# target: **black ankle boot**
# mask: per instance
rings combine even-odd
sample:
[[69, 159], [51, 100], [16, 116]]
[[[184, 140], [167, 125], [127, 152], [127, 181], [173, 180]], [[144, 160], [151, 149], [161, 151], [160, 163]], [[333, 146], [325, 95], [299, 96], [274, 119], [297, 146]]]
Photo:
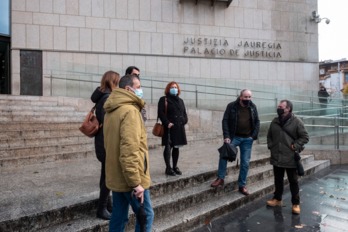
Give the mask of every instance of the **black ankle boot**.
[[107, 210], [108, 200], [109, 196], [110, 198], [110, 190], [106, 187], [105, 183], [101, 185], [100, 192], [97, 210], [96, 214], [97, 218], [103, 219], [106, 220], [110, 220], [111, 216], [110, 212]]
[[110, 220], [111, 216], [111, 215], [107, 209], [105, 208], [107, 207], [102, 207], [104, 208], [98, 208], [96, 215], [98, 219], [99, 218], [105, 220]]
[[172, 168], [166, 168], [165, 174], [171, 176], [176, 176], [176, 174]]
[[173, 168], [173, 172], [174, 171], [176, 175], [182, 175], [182, 173], [178, 167], [174, 167], [176, 168]]

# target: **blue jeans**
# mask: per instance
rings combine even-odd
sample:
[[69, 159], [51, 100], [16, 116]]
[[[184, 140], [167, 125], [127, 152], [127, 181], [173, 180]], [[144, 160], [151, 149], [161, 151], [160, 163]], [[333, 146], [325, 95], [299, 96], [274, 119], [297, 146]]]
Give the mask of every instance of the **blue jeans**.
[[[129, 192], [116, 192], [112, 191], [113, 203], [113, 208], [111, 217], [109, 225], [109, 232], [123, 232], [128, 222], [129, 205], [131, 205], [132, 209], [135, 214], [138, 212], [140, 205], [139, 201], [136, 198], [133, 193], [133, 191]], [[154, 218], [154, 213], [151, 202], [149, 190], [144, 190], [144, 207], [147, 217], [146, 231], [151, 232], [151, 230]], [[140, 231], [140, 227], [137, 220], [135, 228], [136, 232]]]
[[[248, 173], [249, 167], [249, 163], [251, 156], [251, 152], [252, 148], [253, 140], [250, 136], [250, 138], [246, 138], [238, 137], [235, 136], [232, 141], [231, 143], [235, 145], [236, 147], [239, 146], [240, 154], [240, 170], [238, 180], [238, 187], [242, 187], [246, 186], [246, 181]], [[220, 158], [219, 161], [218, 174], [218, 178], [223, 179], [225, 178], [227, 167], [227, 163], [228, 161]]]

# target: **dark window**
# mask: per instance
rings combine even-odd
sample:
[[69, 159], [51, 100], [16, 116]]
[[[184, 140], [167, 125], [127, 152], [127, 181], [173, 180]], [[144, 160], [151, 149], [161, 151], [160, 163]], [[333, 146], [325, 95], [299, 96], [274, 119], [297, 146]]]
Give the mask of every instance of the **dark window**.
[[20, 95], [29, 95], [42, 96], [42, 51], [31, 51], [21, 50], [20, 53]]
[[4, 37], [0, 36], [0, 94], [9, 94], [11, 93], [10, 84], [10, 40], [8, 37]]

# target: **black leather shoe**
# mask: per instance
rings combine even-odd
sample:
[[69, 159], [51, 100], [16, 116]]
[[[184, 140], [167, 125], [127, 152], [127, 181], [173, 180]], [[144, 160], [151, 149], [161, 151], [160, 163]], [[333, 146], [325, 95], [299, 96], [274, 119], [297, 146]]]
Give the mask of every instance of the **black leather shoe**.
[[174, 167], [176, 168], [173, 168], [173, 172], [174, 171], [176, 175], [182, 175], [182, 173], [178, 167]]
[[249, 193], [245, 186], [243, 187], [239, 187], [239, 192], [246, 196], [250, 195], [249, 194]]
[[107, 209], [105, 208], [101, 209], [98, 209], [96, 214], [97, 218], [99, 218], [105, 220], [110, 220], [111, 216], [111, 215]]
[[171, 176], [176, 176], [176, 174], [172, 168], [166, 168], [165, 174]]

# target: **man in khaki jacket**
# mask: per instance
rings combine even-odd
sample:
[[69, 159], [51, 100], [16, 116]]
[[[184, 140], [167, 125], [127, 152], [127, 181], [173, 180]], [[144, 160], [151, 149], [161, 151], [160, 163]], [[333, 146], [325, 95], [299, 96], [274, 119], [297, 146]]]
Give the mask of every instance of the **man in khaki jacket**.
[[[135, 214], [138, 213], [141, 203], [143, 203], [147, 217], [146, 231], [150, 232], [154, 217], [154, 213], [152, 208], [149, 189], [151, 181], [150, 176], [148, 151], [146, 131], [141, 115], [141, 111], [144, 107], [145, 103], [142, 99], [143, 95], [139, 79], [134, 75], [127, 75], [122, 77], [119, 83], [119, 88], [113, 90], [104, 105], [105, 115], [103, 128], [104, 132], [104, 142], [106, 153], [106, 185], [112, 191], [113, 201], [113, 209], [109, 227], [109, 231], [124, 231], [128, 220], [128, 213], [130, 204]], [[139, 230], [138, 220], [136, 226]]]

